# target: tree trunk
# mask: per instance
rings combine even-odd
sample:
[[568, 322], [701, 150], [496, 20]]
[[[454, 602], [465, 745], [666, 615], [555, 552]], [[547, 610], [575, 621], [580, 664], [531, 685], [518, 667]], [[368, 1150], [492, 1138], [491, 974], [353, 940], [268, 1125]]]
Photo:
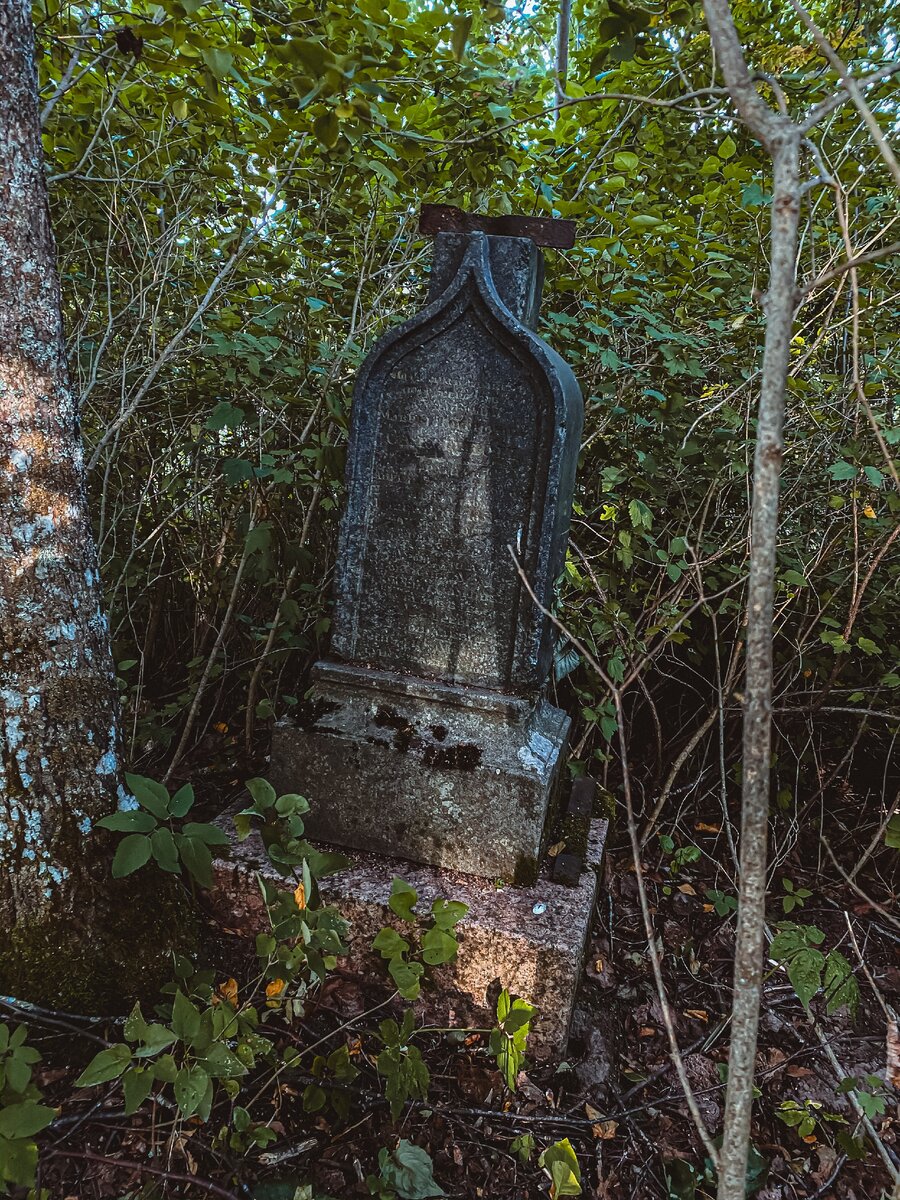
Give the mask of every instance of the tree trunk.
[[0, 2], [0, 988], [30, 998], [90, 1002], [101, 957], [108, 959], [112, 892], [105, 838], [90, 836], [94, 821], [119, 806], [135, 806], [120, 783], [117, 693], [107, 621], [101, 609], [97, 556], [88, 516], [78, 405], [69, 381], [62, 326], [59, 285], [40, 138], [33, 34], [29, 0]]

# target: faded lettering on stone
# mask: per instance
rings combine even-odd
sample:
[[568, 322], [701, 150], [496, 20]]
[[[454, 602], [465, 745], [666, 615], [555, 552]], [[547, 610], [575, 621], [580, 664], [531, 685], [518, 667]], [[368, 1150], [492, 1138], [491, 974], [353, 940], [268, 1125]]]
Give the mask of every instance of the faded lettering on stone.
[[450, 333], [409, 351], [379, 379], [380, 399], [362, 557], [354, 659], [418, 674], [496, 686], [508, 684], [515, 648], [522, 587], [507, 547], [512, 544], [520, 557], [528, 558], [535, 481], [546, 474], [547, 434], [538, 388], [517, 356], [498, 344], [471, 309]]

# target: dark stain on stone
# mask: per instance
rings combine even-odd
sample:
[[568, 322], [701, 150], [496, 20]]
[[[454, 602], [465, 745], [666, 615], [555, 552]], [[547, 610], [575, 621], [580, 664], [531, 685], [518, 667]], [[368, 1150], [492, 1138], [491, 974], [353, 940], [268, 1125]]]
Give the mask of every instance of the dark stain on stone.
[[426, 766], [465, 771], [472, 771], [480, 764], [482, 756], [482, 751], [480, 747], [474, 744], [465, 744], [461, 743], [444, 747], [428, 746], [423, 755], [423, 761]]
[[432, 735], [437, 741], [442, 742], [445, 740], [448, 731], [446, 727], [438, 724], [430, 726], [429, 728]]
[[415, 732], [414, 726], [392, 708], [382, 708], [377, 709], [373, 719], [375, 725], [381, 728], [390, 728], [394, 730], [393, 748], [402, 753], [406, 753], [412, 745]]
[[324, 717], [336, 711], [341, 707], [338, 703], [326, 700], [320, 696], [313, 699], [301, 701], [297, 708], [296, 719], [298, 725], [303, 729], [308, 730], [312, 728]]
[[538, 873], [538, 863], [535, 857], [525, 854], [520, 854], [516, 862], [513, 874], [513, 886], [530, 887], [537, 881]]

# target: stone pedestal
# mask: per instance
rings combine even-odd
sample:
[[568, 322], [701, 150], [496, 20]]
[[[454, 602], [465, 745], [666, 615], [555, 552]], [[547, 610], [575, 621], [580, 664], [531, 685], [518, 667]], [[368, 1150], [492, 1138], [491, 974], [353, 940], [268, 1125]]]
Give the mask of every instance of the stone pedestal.
[[[569, 1027], [593, 913], [608, 823], [597, 818], [591, 823], [586, 867], [574, 888], [551, 882], [546, 868], [531, 887], [498, 887], [487, 879], [364, 853], [350, 853], [350, 867], [320, 881], [322, 901], [335, 905], [350, 924], [349, 953], [339, 966], [367, 986], [392, 989], [382, 957], [371, 949], [372, 940], [383, 926], [391, 925], [406, 937], [410, 927], [395, 916], [388, 906], [393, 876], [398, 875], [417, 889], [417, 910], [426, 914], [436, 896], [465, 902], [470, 910], [457, 927], [460, 948], [456, 961], [433, 970], [415, 1006], [422, 1019], [441, 1026], [487, 1028], [495, 1023], [496, 997], [503, 986], [539, 1009], [527, 1045], [531, 1058], [559, 1059], [565, 1056]], [[257, 834], [232, 847], [230, 860], [219, 859], [214, 862], [215, 885], [209, 896], [217, 915], [229, 930], [251, 938], [268, 927], [256, 873], [293, 890], [269, 865]]]
[[301, 790], [312, 803], [306, 829], [310, 838], [346, 847], [364, 845], [373, 851], [521, 884], [530, 884], [536, 879], [547, 815], [558, 781], [570, 722], [568, 716], [544, 700], [531, 701], [481, 689], [445, 684], [387, 672], [323, 662], [315, 667], [304, 729], [285, 721], [274, 732], [270, 778], [277, 792]]

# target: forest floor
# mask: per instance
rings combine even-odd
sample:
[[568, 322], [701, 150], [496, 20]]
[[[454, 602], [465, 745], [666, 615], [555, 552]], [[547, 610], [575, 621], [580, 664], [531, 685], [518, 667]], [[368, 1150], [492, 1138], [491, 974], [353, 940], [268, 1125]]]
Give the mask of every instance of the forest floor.
[[[124, 1117], [120, 1084], [78, 1089], [73, 1080], [98, 1046], [83, 1036], [117, 1039], [116, 1025], [29, 1018], [30, 1038], [45, 1057], [35, 1076], [60, 1116], [40, 1137], [40, 1185], [51, 1199], [209, 1195], [274, 1200], [312, 1200], [393, 1193], [375, 1187], [379, 1151], [404, 1139], [429, 1151], [436, 1181], [449, 1197], [515, 1200], [548, 1195], [549, 1179], [537, 1157], [549, 1145], [567, 1137], [578, 1156], [583, 1194], [605, 1200], [702, 1200], [715, 1194], [715, 1184], [673, 1068], [648, 953], [631, 856], [621, 830], [609, 849], [567, 1061], [523, 1069], [514, 1092], [506, 1090], [483, 1033], [425, 1033], [417, 1040], [432, 1076], [427, 1098], [410, 1101], [393, 1123], [373, 1057], [378, 1042], [372, 1037], [388, 987], [369, 994], [337, 968], [319, 992], [314, 1009], [281, 1033], [299, 1047], [327, 1038], [329, 1050], [344, 1044], [358, 1073], [337, 1106], [304, 1112], [303, 1093], [312, 1076], [291, 1068], [242, 1080], [241, 1101], [277, 1135], [266, 1151], [237, 1152], [219, 1135], [232, 1104], [220, 1093], [208, 1122], [178, 1119], [171, 1103], [152, 1096], [133, 1116]], [[753, 1155], [747, 1193], [761, 1200], [873, 1200], [889, 1191], [889, 1176], [879, 1154], [900, 1162], [898, 1094], [885, 1080], [888, 1015], [900, 1006], [900, 923], [889, 910], [897, 891], [897, 853], [875, 854], [852, 887], [840, 878], [820, 842], [818, 825], [800, 822], [790, 851], [781, 846], [769, 904], [773, 917], [816, 926], [824, 935], [823, 948], [841, 947], [859, 982], [860, 1002], [855, 1018], [844, 1008], [829, 1015], [821, 992], [805, 1011], [783, 970], [773, 969], [765, 987], [757, 1065], [760, 1093], [754, 1108]], [[734, 920], [719, 865], [728, 852], [718, 815], [694, 820], [693, 851], [680, 857], [654, 837], [642, 861], [663, 967], [666, 994], [688, 1077], [707, 1127], [713, 1135], [721, 1129], [729, 1031]], [[253, 955], [213, 929], [205, 953], [214, 968], [224, 961], [241, 989], [253, 973]], [[845, 1080], [854, 1081], [882, 1145], [878, 1152], [852, 1107]], [[843, 834], [835, 822], [824, 822], [837, 846]], [[270, 1035], [279, 1029], [279, 1013], [268, 1022]]]

